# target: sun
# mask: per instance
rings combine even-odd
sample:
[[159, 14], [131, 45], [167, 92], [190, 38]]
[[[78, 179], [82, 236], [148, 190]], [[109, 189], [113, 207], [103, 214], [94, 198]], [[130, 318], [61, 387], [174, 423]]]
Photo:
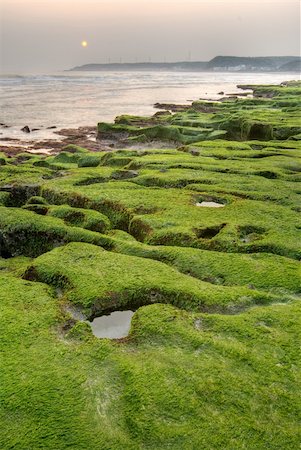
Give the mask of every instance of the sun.
[[82, 47], [84, 48], [88, 46], [88, 44], [86, 40], [83, 40], [81, 43]]

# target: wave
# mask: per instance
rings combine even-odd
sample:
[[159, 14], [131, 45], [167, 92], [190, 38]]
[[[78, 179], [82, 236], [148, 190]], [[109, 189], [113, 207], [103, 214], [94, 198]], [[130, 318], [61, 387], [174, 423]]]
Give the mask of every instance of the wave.
[[0, 80], [14, 80], [12, 79], [20, 80], [26, 78], [26, 76], [17, 74], [0, 74]]

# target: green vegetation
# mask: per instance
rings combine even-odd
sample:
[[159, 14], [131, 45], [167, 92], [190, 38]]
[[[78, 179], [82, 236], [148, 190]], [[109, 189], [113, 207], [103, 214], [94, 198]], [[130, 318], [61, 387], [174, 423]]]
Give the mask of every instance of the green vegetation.
[[197, 280], [187, 275], [182, 274], [160, 262], [147, 259], [110, 252], [89, 244], [77, 243], [71, 243], [46, 253], [36, 259], [25, 274], [26, 278], [41, 281], [64, 289], [68, 300], [84, 308], [84, 312], [89, 316], [97, 316], [107, 311], [137, 307], [149, 303], [168, 302], [190, 310], [217, 310], [221, 309], [235, 311], [235, 307], [248, 306], [254, 302], [261, 303], [284, 300], [283, 294], [278, 297], [246, 288], [240, 287], [227, 287], [217, 286]]
[[[160, 450], [173, 449], [235, 450], [296, 449], [300, 446], [300, 331], [301, 327], [300, 284], [301, 229], [300, 212], [300, 83], [293, 82], [278, 86], [251, 86], [255, 96], [216, 102], [194, 102], [190, 109], [173, 114], [166, 112], [149, 117], [119, 116], [114, 124], [98, 124], [99, 134], [116, 141], [122, 149], [96, 153], [71, 144], [56, 156], [40, 156], [21, 153], [11, 158], [0, 154], [0, 288], [2, 376], [0, 387], [1, 415], [0, 447], [4, 449]], [[105, 313], [129, 309], [135, 310], [128, 337], [115, 340], [95, 338], [88, 321]]]
[[245, 86], [253, 89], [255, 98], [236, 99], [232, 98], [222, 102], [195, 101], [187, 111], [171, 115], [160, 115], [153, 118], [130, 116], [122, 116], [118, 117], [115, 124], [98, 123], [98, 136], [107, 138], [120, 137], [124, 142], [133, 140], [144, 142], [152, 140], [171, 141], [184, 144], [190, 144], [205, 140], [220, 139], [224, 137], [237, 140], [258, 139], [256, 140], [287, 139], [299, 134], [301, 129], [300, 108], [301, 85], [297, 81], [294, 85], [280, 86]]

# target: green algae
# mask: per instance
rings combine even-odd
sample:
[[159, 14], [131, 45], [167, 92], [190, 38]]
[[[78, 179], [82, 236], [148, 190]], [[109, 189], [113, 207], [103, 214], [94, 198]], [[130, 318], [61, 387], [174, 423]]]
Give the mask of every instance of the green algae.
[[[300, 363], [298, 344], [300, 340], [300, 194], [300, 84], [296, 82], [281, 86], [252, 86], [254, 97], [213, 102], [197, 101], [180, 114], [161, 113], [151, 117], [121, 116], [112, 124], [99, 124], [99, 134], [137, 146], [142, 142], [166, 141], [172, 148], [124, 149], [97, 154], [70, 144], [56, 156], [45, 157], [23, 153], [9, 159], [1, 154], [0, 187], [0, 267], [1, 351], [4, 357], [1, 391], [1, 448], [98, 449], [236, 449], [297, 448], [299, 443]], [[110, 310], [136, 308], [129, 336], [120, 342], [94, 338], [88, 323], [77, 321], [69, 311], [75, 304], [91, 318]], [[223, 204], [223, 208], [197, 207], [203, 201]]]
[[301, 127], [300, 114], [300, 104], [299, 100], [301, 91], [300, 82], [293, 86], [245, 86], [253, 90], [254, 98], [243, 98], [231, 99], [221, 102], [196, 101], [192, 103], [190, 110], [172, 115], [161, 115], [153, 117], [122, 116], [116, 119], [115, 124], [98, 123], [98, 137], [103, 138], [121, 138], [124, 142], [133, 140], [143, 142], [155, 140], [164, 141], [171, 141], [184, 144], [189, 144], [209, 139], [220, 139], [224, 137], [237, 140], [246, 140], [251, 139], [258, 140], [287, 139], [300, 134]]
[[[298, 301], [284, 306], [258, 307], [237, 316], [193, 314], [176, 309], [168, 305], [152, 305], [139, 309], [133, 318], [130, 342], [116, 346], [107, 340], [94, 339], [88, 328], [77, 325], [64, 334], [63, 330], [64, 318], [55, 299], [45, 285], [1, 276], [0, 289], [2, 317], [1, 340], [6, 363], [3, 367], [1, 389], [2, 409], [1, 448], [39, 448], [43, 442], [44, 448], [134, 449], [145, 445], [153, 449], [164, 449], [167, 445], [178, 449], [202, 446], [212, 448], [281, 448], [295, 448], [299, 441], [298, 417], [293, 413], [298, 407], [299, 386], [296, 378], [299, 365], [298, 353], [300, 305]], [[286, 375], [293, 366], [291, 376]]]
[[6, 257], [23, 255], [30, 257], [34, 257], [50, 250], [55, 247], [63, 245], [69, 242], [87, 242], [106, 247], [110, 246], [110, 240], [104, 235], [75, 226], [67, 226], [62, 219], [49, 216], [46, 217], [24, 209], [0, 207], [0, 255]]
[[225, 287], [213, 285], [182, 274], [160, 262], [149, 259], [110, 252], [89, 244], [77, 243], [71, 243], [43, 254], [32, 263], [27, 272], [26, 277], [47, 283], [65, 289], [67, 297], [73, 303], [84, 308], [85, 313], [93, 317], [107, 311], [122, 309], [134, 308], [151, 303], [171, 303], [177, 306], [193, 310], [233, 310], [247, 306], [253, 303], [265, 303], [273, 301], [279, 301], [284, 296], [278, 297], [244, 287]]

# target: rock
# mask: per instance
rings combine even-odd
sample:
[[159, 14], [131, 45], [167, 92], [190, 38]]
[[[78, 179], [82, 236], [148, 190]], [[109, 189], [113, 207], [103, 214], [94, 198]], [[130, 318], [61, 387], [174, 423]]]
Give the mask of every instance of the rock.
[[155, 103], [154, 106], [154, 108], [159, 109], [166, 110], [174, 112], [181, 112], [185, 111], [190, 108], [191, 108], [191, 105], [183, 105], [173, 104], [159, 103]]
[[7, 137], [2, 137], [4, 138], [0, 138], [1, 141], [19, 141], [21, 140], [17, 138]]
[[224, 91], [220, 91], [219, 93], [218, 91], [218, 95], [224, 95]]
[[163, 111], [159, 111], [154, 114], [153, 117], [158, 117], [162, 116], [171, 115], [171, 112], [169, 110], [165, 110]]
[[34, 128], [31, 130], [32, 132], [40, 130], [40, 128]]
[[194, 324], [196, 329], [199, 330], [201, 329], [202, 325], [201, 319], [196, 319]]
[[58, 127], [56, 126], [51, 126], [47, 127], [47, 129], [55, 129]]
[[190, 152], [191, 155], [194, 156], [199, 156], [200, 155], [200, 151], [195, 149], [191, 149]]
[[25, 126], [20, 130], [26, 133], [30, 133], [30, 129], [27, 125]]

